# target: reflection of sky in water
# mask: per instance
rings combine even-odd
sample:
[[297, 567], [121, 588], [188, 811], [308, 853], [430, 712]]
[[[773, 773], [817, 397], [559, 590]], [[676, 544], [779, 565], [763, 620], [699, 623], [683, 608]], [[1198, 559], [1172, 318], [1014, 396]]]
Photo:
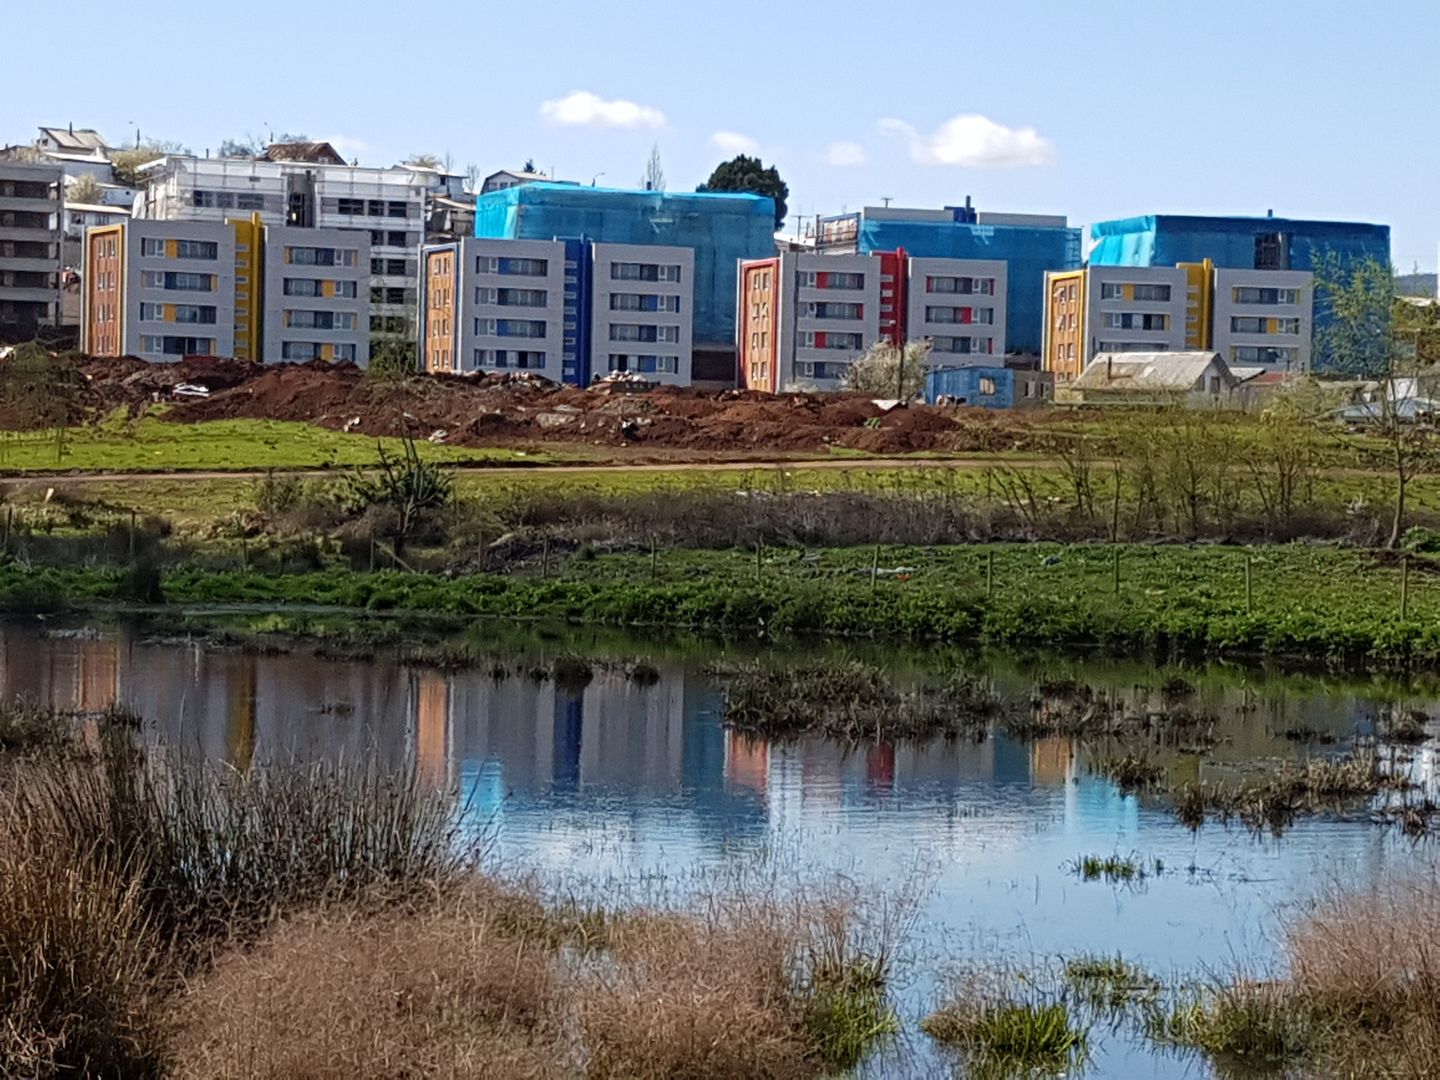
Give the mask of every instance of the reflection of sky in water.
[[[644, 689], [603, 668], [581, 693], [525, 678], [497, 681], [478, 673], [449, 677], [378, 663], [329, 663], [301, 656], [259, 657], [139, 644], [130, 634], [44, 641], [12, 626], [0, 629], [0, 689], [69, 707], [99, 707], [118, 697], [157, 721], [162, 739], [242, 764], [272, 755], [375, 756], [394, 765], [412, 761], [435, 781], [459, 784], [472, 822], [493, 835], [499, 859], [558, 881], [631, 882], [656, 874], [674, 880], [737, 858], [758, 865], [802, 868], [810, 878], [831, 871], [896, 890], [919, 878], [927, 890], [913, 943], [917, 971], [931, 972], [968, 954], [1002, 952], [1023, 957], [1118, 951], [1160, 973], [1240, 961], [1252, 967], [1274, 960], [1277, 914], [1329, 882], [1360, 882], [1430, 854], [1381, 829], [1333, 822], [1303, 823], [1278, 842], [1212, 826], [1194, 836], [1161, 810], [1143, 807], [1091, 774], [1064, 741], [956, 743], [846, 750], [823, 742], [770, 747], [729, 736], [718, 723], [719, 692], [712, 680], [682, 666], [668, 667], [658, 685]], [[1264, 733], [1305, 725], [1344, 736], [1371, 723], [1378, 705], [1361, 688], [1293, 686], [1273, 682], [1205, 690], [1227, 736], [1213, 760], [1237, 763], [1257, 753], [1294, 752]], [[1164, 861], [1165, 872], [1132, 889], [1079, 881], [1065, 865], [1082, 855], [1115, 852]], [[1166, 1077], [1204, 1074], [1191, 1065], [1105, 1048], [1093, 1075]], [[1426, 746], [1408, 766], [1417, 779], [1434, 777], [1434, 753]], [[934, 985], [918, 978], [911, 995], [926, 997]]]

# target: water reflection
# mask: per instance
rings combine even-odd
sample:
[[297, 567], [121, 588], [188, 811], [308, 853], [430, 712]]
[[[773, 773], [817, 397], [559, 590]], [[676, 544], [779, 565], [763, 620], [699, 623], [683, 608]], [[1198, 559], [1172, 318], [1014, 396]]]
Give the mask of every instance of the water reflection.
[[[63, 708], [96, 709], [118, 700], [155, 721], [157, 739], [244, 767], [268, 759], [321, 755], [418, 769], [437, 784], [458, 785], [474, 818], [494, 829], [500, 855], [520, 865], [574, 879], [681, 872], [747, 854], [894, 887], [920, 868], [929, 886], [916, 939], [933, 959], [993, 948], [1043, 955], [1120, 951], [1162, 973], [1243, 958], [1253, 967], [1275, 955], [1276, 914], [1328, 882], [1355, 883], [1430, 855], [1389, 832], [1355, 823], [1309, 822], [1277, 841], [1210, 826], [1195, 835], [1092, 774], [1085, 750], [1058, 738], [848, 748], [817, 740], [779, 746], [729, 733], [719, 723], [720, 687], [694, 659], [663, 662], [659, 683], [642, 687], [602, 662], [584, 687], [523, 676], [496, 680], [487, 671], [445, 675], [384, 662], [331, 662], [300, 655], [254, 656], [153, 642], [131, 629], [43, 637], [29, 626], [0, 626], [0, 696], [20, 694]], [[1432, 696], [1411, 687], [1217, 670], [1196, 673], [1192, 708], [1215, 716], [1221, 741], [1204, 759], [1156, 749], [1181, 777], [1207, 778], [1260, 755], [1302, 753], [1283, 733], [1304, 731], [1340, 742], [1371, 730], [1390, 702], [1436, 711]], [[1079, 855], [1116, 851], [1164, 860], [1167, 872], [1132, 891], [1077, 881], [1064, 866]], [[1158, 704], [1157, 677], [1142, 664], [1066, 662], [1065, 673], [1140, 706]], [[986, 670], [1002, 693], [1027, 697], [1042, 671], [1031, 661], [993, 661]], [[1097, 1075], [1186, 1075], [1188, 1067], [1159, 1059], [1125, 1059]], [[1416, 750], [1411, 774], [1435, 776], [1434, 750]], [[902, 670], [918, 658], [896, 653], [893, 665]]]

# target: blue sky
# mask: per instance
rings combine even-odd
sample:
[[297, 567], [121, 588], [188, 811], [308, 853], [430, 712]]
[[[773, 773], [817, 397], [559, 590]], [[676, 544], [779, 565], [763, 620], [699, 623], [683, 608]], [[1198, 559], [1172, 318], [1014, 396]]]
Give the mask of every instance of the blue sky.
[[1390, 223], [1396, 266], [1434, 270], [1440, 233], [1440, 142], [1432, 123], [1440, 97], [1433, 50], [1440, 37], [1440, 2], [1399, 0], [1363, 8], [1336, 0], [1189, 3], [1092, 0], [1065, 3], [828, 0], [824, 5], [734, 0], [724, 3], [539, 0], [461, 5], [352, 0], [332, 4], [263, 0], [227, 5], [151, 0], [133, 11], [77, 0], [62, 7], [13, 0], [2, 16], [8, 67], [0, 142], [28, 141], [40, 123], [95, 126], [114, 142], [143, 135], [176, 139], [200, 153], [228, 136], [286, 130], [332, 140], [364, 164], [388, 165], [411, 152], [449, 153], [458, 169], [517, 167], [528, 157], [565, 179], [627, 187], [639, 181], [652, 144], [659, 146], [670, 188], [691, 188], [736, 150], [756, 151], [790, 182], [792, 214], [834, 213], [891, 198], [901, 205], [940, 206], [973, 196], [982, 209], [1068, 214], [1073, 223], [1152, 212], [1314, 216]]

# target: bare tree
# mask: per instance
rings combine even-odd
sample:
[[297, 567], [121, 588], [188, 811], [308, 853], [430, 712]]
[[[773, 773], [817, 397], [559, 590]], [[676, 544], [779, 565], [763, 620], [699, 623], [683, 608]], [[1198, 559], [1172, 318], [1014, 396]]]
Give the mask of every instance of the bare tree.
[[642, 179], [642, 186], [645, 190], [662, 191], [666, 189], [665, 175], [662, 165], [658, 144], [653, 144]]
[[483, 178], [480, 166], [474, 162], [466, 165], [465, 176], [465, 183], [464, 190], [472, 194], [478, 193]]
[[66, 204], [97, 204], [103, 196], [103, 189], [99, 181], [89, 175], [83, 175], [75, 178], [64, 190]]
[[431, 153], [413, 153], [405, 160], [404, 164], [418, 168], [439, 169], [442, 163], [440, 158], [436, 155]]

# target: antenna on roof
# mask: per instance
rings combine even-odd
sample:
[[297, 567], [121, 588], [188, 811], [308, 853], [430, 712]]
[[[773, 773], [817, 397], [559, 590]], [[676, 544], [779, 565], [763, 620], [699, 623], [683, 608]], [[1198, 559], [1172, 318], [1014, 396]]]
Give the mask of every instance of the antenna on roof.
[[882, 197], [882, 201], [885, 207], [888, 208], [893, 200], [893, 197], [886, 196]]

